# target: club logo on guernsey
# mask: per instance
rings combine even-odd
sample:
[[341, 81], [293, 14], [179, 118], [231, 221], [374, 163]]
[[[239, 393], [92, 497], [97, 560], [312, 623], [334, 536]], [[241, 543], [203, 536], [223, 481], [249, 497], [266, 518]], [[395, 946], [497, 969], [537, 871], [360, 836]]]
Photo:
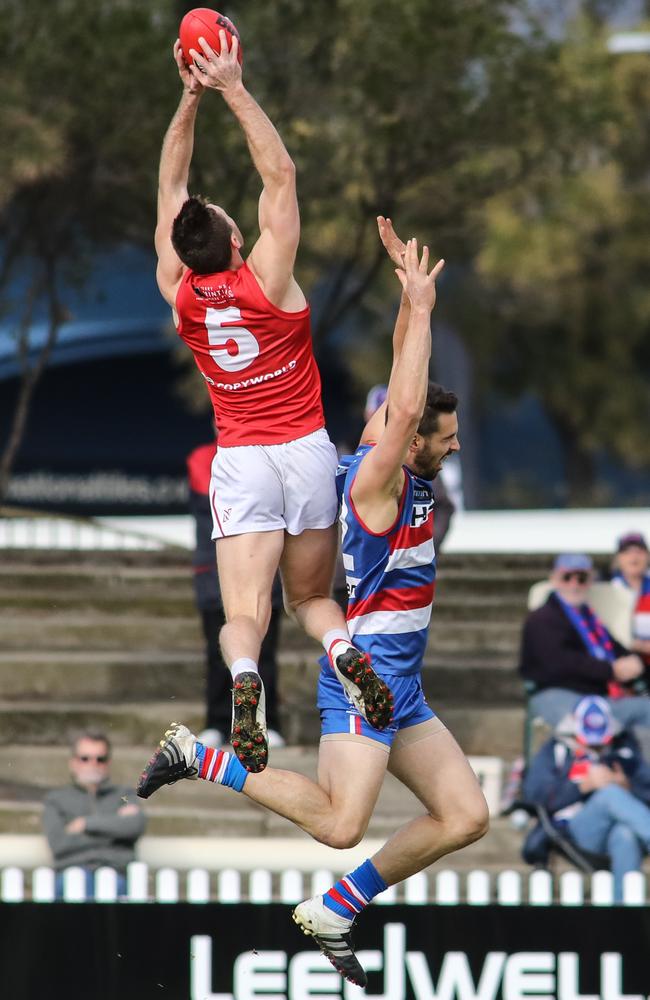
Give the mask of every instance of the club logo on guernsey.
[[417, 527], [427, 522], [428, 518], [434, 508], [434, 502], [430, 491], [414, 486], [411, 519], [411, 527]]

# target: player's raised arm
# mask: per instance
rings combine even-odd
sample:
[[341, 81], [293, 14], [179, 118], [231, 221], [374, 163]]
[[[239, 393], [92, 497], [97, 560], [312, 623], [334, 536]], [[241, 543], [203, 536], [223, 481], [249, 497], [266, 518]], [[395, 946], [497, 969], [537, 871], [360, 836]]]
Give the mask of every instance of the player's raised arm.
[[[403, 269], [406, 245], [395, 233], [391, 219], [378, 215], [377, 220], [380, 239], [396, 268]], [[392, 346], [392, 358], [391, 379], [400, 355], [410, 316], [410, 300], [403, 288], [393, 333]], [[365, 426], [360, 439], [360, 444], [377, 442], [382, 435], [385, 424], [385, 417], [390, 391], [390, 378], [386, 399], [370, 418]]]
[[375, 530], [383, 530], [391, 524], [395, 517], [404, 479], [402, 467], [415, 436], [425, 406], [428, 383], [428, 371], [431, 349], [430, 317], [436, 298], [435, 282], [444, 265], [444, 261], [440, 261], [428, 272], [429, 252], [425, 246], [418, 261], [417, 241], [409, 240], [405, 255], [405, 269], [397, 268], [396, 272], [410, 303], [410, 316], [399, 356], [391, 376], [386, 426], [377, 444], [363, 459], [352, 488], [352, 497], [360, 515]]
[[296, 188], [295, 166], [278, 132], [266, 114], [244, 85], [238, 60], [238, 40], [233, 36], [230, 51], [225, 32], [220, 31], [221, 52], [217, 55], [204, 39], [199, 39], [203, 52], [190, 51], [195, 63], [190, 70], [202, 85], [219, 91], [237, 119], [245, 135], [252, 159], [264, 185], [259, 204], [260, 236], [247, 259], [268, 298], [276, 305], [291, 310], [302, 308], [306, 303], [293, 280], [293, 269], [300, 236], [300, 222]]
[[174, 55], [183, 85], [181, 100], [163, 140], [159, 169], [157, 212], [157, 224], [155, 234], [155, 246], [158, 257], [157, 280], [161, 293], [173, 308], [176, 292], [184, 267], [173, 247], [171, 239], [172, 222], [188, 197], [188, 176], [193, 151], [195, 120], [203, 88], [184, 62], [179, 40], [174, 44]]

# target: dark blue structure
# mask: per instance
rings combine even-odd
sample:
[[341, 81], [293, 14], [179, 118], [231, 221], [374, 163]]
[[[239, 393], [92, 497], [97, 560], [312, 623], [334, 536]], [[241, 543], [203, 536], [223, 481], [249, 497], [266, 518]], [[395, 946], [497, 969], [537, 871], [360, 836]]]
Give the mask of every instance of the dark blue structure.
[[[61, 326], [50, 360], [33, 398], [27, 430], [16, 463], [9, 502], [39, 508], [98, 514], [109, 513], [186, 512], [185, 457], [194, 446], [212, 439], [211, 412], [201, 383], [196, 381], [204, 408], [194, 413], [176, 389], [182, 374], [178, 359], [186, 349], [174, 331], [170, 310], [158, 292], [155, 280], [156, 261], [153, 253], [128, 245], [93, 256], [86, 281], [78, 286], [69, 283], [59, 294], [70, 319]], [[10, 290], [6, 322], [0, 322], [0, 448], [6, 438], [19, 388], [19, 369], [11, 320], [18, 316], [27, 281], [18, 279]], [[332, 414], [334, 440], [339, 426], [347, 433], [350, 417], [340, 397], [347, 381], [336, 356], [330, 369], [327, 354], [319, 358], [325, 392], [325, 406]], [[31, 355], [35, 356], [47, 337], [47, 320], [43, 304], [30, 332]]]

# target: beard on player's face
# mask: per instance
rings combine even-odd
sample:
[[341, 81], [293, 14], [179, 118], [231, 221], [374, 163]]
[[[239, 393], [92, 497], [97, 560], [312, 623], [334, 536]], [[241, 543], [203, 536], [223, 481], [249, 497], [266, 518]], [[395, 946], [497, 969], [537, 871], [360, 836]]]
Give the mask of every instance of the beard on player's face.
[[453, 449], [442, 447], [435, 439], [435, 433], [427, 437], [422, 437], [412, 456], [409, 466], [416, 475], [425, 480], [433, 480], [441, 470], [442, 463], [446, 457], [453, 453]]

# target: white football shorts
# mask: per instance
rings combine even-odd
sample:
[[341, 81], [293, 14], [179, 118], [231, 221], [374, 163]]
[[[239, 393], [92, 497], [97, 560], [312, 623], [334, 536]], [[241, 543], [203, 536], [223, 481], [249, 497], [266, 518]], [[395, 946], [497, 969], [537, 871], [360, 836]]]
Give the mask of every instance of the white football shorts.
[[295, 536], [307, 529], [323, 529], [335, 523], [338, 507], [335, 482], [337, 452], [324, 428], [284, 444], [218, 447], [212, 466], [210, 500], [213, 519], [213, 539], [240, 534], [283, 529]]

